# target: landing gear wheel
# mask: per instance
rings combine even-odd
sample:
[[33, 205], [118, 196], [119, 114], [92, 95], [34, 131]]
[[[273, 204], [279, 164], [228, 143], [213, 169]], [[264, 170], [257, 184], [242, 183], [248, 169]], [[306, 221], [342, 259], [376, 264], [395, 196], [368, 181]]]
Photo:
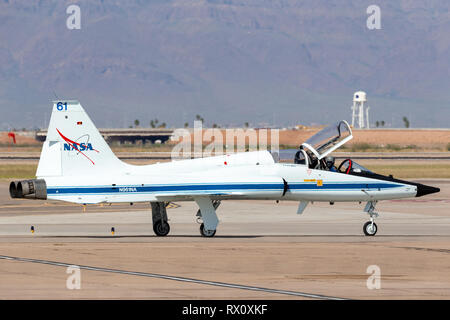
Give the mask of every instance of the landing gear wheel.
[[367, 236], [375, 236], [376, 232], [377, 234], [377, 228], [378, 230], [376, 223], [369, 221], [365, 223], [363, 227], [364, 234]]
[[153, 226], [154, 233], [158, 236], [166, 236], [170, 231], [170, 227], [168, 223], [166, 222], [162, 223], [162, 221], [157, 221]]
[[213, 237], [215, 235], [216, 231], [217, 230], [206, 230], [203, 223], [202, 223], [200, 227], [200, 232], [203, 237]]

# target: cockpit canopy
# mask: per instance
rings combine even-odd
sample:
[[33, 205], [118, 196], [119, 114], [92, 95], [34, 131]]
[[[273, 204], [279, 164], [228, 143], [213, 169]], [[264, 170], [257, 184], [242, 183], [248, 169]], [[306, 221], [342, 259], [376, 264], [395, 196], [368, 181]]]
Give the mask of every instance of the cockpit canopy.
[[318, 160], [320, 160], [353, 138], [351, 129], [348, 123], [344, 119], [336, 124], [328, 126], [311, 137], [304, 143], [302, 144], [303, 148], [309, 149], [316, 156]]

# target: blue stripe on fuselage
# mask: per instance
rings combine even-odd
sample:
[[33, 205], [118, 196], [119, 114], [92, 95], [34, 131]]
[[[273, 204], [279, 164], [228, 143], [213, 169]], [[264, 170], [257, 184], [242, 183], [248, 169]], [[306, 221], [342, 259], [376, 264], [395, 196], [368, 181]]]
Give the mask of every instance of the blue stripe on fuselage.
[[[135, 186], [137, 185], [119, 186], [82, 186], [72, 187], [68, 186], [64, 187], [50, 187], [46, 190], [49, 195], [71, 194], [80, 194], [131, 193], [146, 193], [169, 192], [202, 192], [213, 191], [217, 192], [224, 191], [240, 191], [245, 190], [270, 191], [283, 190], [284, 185], [275, 183], [265, 183], [260, 184], [207, 184], [169, 185]], [[402, 186], [401, 184], [385, 183], [324, 183], [321, 187], [314, 183], [293, 183], [289, 185], [289, 190], [293, 191], [302, 190], [367, 190], [393, 188]]]

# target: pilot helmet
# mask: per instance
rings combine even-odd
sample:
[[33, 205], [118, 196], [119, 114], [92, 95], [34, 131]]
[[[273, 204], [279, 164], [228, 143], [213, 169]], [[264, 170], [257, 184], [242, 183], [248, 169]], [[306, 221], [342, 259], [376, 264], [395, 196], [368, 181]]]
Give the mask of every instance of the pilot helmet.
[[325, 159], [326, 166], [329, 168], [331, 168], [333, 165], [334, 167], [335, 159], [333, 156], [327, 156]]

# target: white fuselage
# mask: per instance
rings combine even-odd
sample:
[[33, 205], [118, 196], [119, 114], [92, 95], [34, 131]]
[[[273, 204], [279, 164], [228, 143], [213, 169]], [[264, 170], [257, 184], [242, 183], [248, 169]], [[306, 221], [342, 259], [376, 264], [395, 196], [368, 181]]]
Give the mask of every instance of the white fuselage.
[[47, 198], [85, 204], [90, 203], [170, 201], [192, 200], [197, 197], [206, 196], [214, 200], [237, 199], [256, 199], [314, 201], [372, 201], [412, 197], [417, 193], [417, 186], [321, 170], [308, 169], [305, 165], [293, 164], [275, 163], [270, 153], [266, 151], [258, 151], [198, 159], [176, 161], [143, 166], [136, 166], [124, 164], [115, 171], [102, 174], [100, 170], [96, 176], [84, 175], [81, 171], [78, 175], [59, 177], [43, 177], [47, 182]]

